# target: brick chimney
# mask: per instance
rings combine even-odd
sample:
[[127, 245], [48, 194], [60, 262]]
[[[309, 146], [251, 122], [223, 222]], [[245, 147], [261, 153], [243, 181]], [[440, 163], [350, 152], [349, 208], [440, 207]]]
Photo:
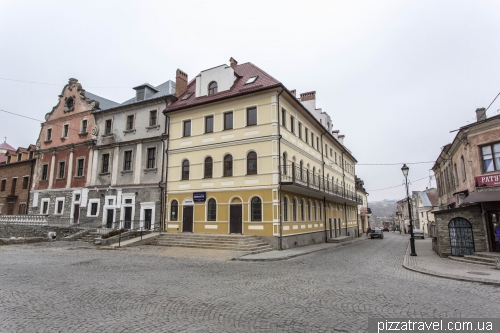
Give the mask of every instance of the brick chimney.
[[188, 75], [179, 69], [177, 69], [176, 74], [176, 82], [175, 95], [178, 97], [187, 90], [188, 79]]
[[294, 90], [290, 90], [290, 93], [294, 96], [296, 97], [296, 89], [292, 89]]
[[235, 59], [231, 57], [229, 61], [230, 62], [230, 66], [233, 68], [234, 68], [236, 67], [238, 63]]
[[486, 109], [484, 108], [477, 108], [475, 112], [476, 112], [476, 117], [478, 122], [484, 120], [486, 120]]
[[319, 122], [320, 117], [318, 113], [317, 115], [316, 108], [316, 94], [315, 90], [310, 92], [302, 93], [300, 95], [300, 100], [303, 105], [309, 110], [309, 112], [313, 113], [318, 120]]
[[312, 91], [310, 92], [302, 93], [300, 94], [300, 98], [301, 102], [312, 100], [315, 100], [316, 91]]
[[339, 134], [339, 130], [334, 130], [333, 129], [332, 134], [336, 139], [338, 139]]

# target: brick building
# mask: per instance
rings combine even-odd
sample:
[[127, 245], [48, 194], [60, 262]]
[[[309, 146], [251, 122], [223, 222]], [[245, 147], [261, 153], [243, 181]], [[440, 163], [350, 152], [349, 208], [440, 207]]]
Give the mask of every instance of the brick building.
[[35, 162], [34, 155], [35, 149], [35, 145], [31, 145], [27, 148], [20, 147], [16, 150], [8, 150], [5, 154], [5, 163], [0, 164], [0, 215], [24, 215], [28, 213], [27, 206], [30, 196], [29, 190], [32, 180]]

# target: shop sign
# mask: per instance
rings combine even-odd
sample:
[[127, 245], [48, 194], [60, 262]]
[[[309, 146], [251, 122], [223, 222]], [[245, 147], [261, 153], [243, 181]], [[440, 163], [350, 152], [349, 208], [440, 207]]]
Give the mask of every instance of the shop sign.
[[500, 186], [500, 174], [492, 174], [490, 175], [476, 176], [475, 179], [476, 187], [491, 186]]
[[183, 205], [193, 205], [194, 203], [192, 198], [185, 198], [183, 201]]
[[205, 202], [206, 200], [206, 192], [194, 192], [193, 194], [194, 202]]

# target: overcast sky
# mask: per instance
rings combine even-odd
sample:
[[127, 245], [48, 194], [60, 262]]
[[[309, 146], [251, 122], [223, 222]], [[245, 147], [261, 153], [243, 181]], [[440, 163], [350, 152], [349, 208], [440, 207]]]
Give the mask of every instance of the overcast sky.
[[[401, 169], [402, 163], [435, 161], [442, 146], [452, 141], [455, 133], [449, 132], [474, 121], [476, 108], [488, 106], [500, 91], [500, 1], [425, 0], [411, 1], [347, 1], [188, 1], [16, 1], [1, 0], [0, 5], [0, 109], [41, 120], [57, 103], [57, 98], [69, 78], [77, 78], [87, 91], [120, 103], [134, 96], [133, 87], [146, 82], [157, 85], [170, 79], [175, 80], [175, 69], [180, 68], [192, 78], [202, 70], [229, 62], [231, 56], [240, 63], [252, 62], [298, 93], [316, 90], [317, 106], [330, 114], [334, 127], [346, 136], [344, 143], [358, 161], [356, 171], [370, 193], [369, 201], [404, 198], [405, 194]], [[36, 143], [40, 130], [39, 122], [0, 112], [0, 138], [15, 147]], [[410, 164], [411, 190], [424, 190], [430, 179], [417, 180], [432, 175], [432, 163]], [[500, 107], [500, 97], [487, 112], [488, 116], [496, 115]], [[47, 83], [39, 84], [11, 81], [5, 79]], [[397, 163], [391, 166], [360, 165]]]

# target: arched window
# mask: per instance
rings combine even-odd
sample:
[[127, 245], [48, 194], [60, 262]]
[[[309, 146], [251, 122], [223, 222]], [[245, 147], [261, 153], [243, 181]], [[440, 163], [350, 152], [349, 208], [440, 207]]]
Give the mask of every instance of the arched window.
[[308, 206], [308, 219], [310, 222], [311, 218], [311, 208], [312, 204], [310, 200], [309, 199]]
[[190, 167], [189, 162], [188, 160], [184, 160], [182, 164], [182, 180], [189, 180], [189, 169]]
[[208, 200], [207, 207], [207, 221], [216, 221], [216, 211], [217, 207], [216, 200], [213, 198], [212, 198]]
[[293, 203], [293, 209], [292, 213], [293, 221], [297, 221], [297, 200], [298, 199], [294, 198]]
[[170, 216], [170, 221], [177, 221], [178, 219], [178, 202], [175, 200], [174, 199], [171, 203]]
[[206, 157], [204, 163], [204, 178], [212, 178], [213, 172], [213, 159], [210, 157]]
[[315, 205], [313, 209], [314, 209], [314, 220], [317, 221], [317, 213], [318, 205], [317, 201], [315, 201]]
[[301, 221], [304, 221], [305, 219], [304, 211], [305, 207], [305, 202], [303, 198], [301, 201]]
[[287, 156], [286, 152], [284, 153], [283, 154], [283, 174], [286, 175], [287, 173]]
[[262, 221], [262, 202], [260, 198], [258, 197], [254, 197], [251, 201], [251, 221]]
[[462, 155], [461, 158], [461, 166], [462, 176], [462, 180], [465, 181], [467, 179], [466, 172], [464, 157]]
[[208, 89], [208, 94], [209, 96], [212, 95], [216, 94], [218, 92], [217, 89], [218, 87], [217, 82], [213, 81], [209, 84]]
[[232, 176], [233, 174], [233, 160], [232, 155], [226, 155], [224, 158], [224, 175], [225, 177]]
[[283, 219], [284, 221], [288, 221], [288, 199], [285, 195], [284, 199], [283, 208]]
[[315, 185], [316, 185], [315, 172], [316, 171], [315, 167], [313, 167], [312, 176], [312, 184]]
[[247, 173], [248, 175], [253, 174], [257, 174], [257, 154], [254, 152], [249, 152], [247, 156]]
[[300, 180], [303, 180], [303, 162], [301, 159], [300, 164]]

